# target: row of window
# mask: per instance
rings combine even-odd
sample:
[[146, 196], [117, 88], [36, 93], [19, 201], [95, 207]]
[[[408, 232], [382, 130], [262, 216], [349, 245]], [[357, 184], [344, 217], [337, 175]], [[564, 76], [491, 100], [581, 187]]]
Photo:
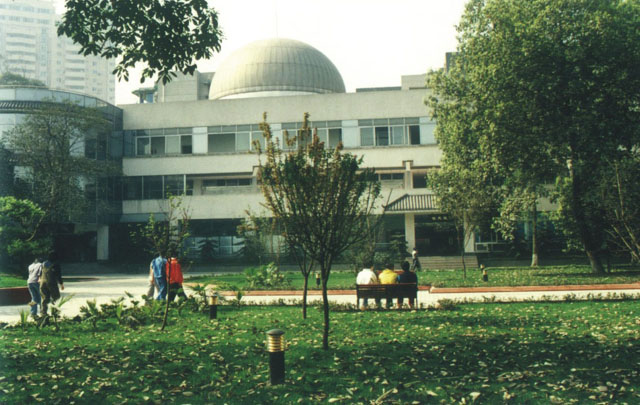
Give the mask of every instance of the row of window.
[[[249, 176], [242, 177], [238, 176], [223, 178], [213, 176], [193, 175], [170, 175], [162, 176], [131, 176], [122, 178], [122, 200], [166, 199], [170, 195], [207, 195], [221, 192], [224, 188], [249, 187], [255, 184], [253, 178]], [[403, 182], [405, 174], [401, 172], [393, 172], [391, 173], [379, 173], [378, 177], [381, 182]], [[421, 172], [411, 172], [412, 188], [426, 188], [426, 172]]]
[[43, 19], [37, 19], [24, 17], [12, 16], [8, 16], [0, 15], [0, 20], [5, 20], [18, 22], [33, 23], [38, 22], [36, 23], [45, 24], [51, 24], [51, 21]]
[[[247, 152], [253, 150], [258, 143], [263, 149], [265, 145], [263, 134], [258, 125], [234, 125], [232, 126], [216, 126], [204, 128], [167, 128], [125, 131], [125, 143], [130, 145], [125, 152], [125, 156], [200, 154]], [[347, 146], [358, 147], [401, 145], [413, 145], [434, 143], [432, 133], [422, 139], [421, 128], [418, 118], [398, 118], [400, 119], [358, 120], [358, 128], [349, 128], [356, 131], [356, 138]], [[325, 121], [313, 124], [320, 141], [330, 148], [336, 147], [343, 139], [344, 129], [340, 126], [342, 121]], [[283, 137], [286, 130], [292, 140], [302, 123], [284, 123], [277, 129], [272, 131], [275, 137]], [[310, 141], [299, 139], [295, 142], [284, 142], [283, 149], [297, 148], [297, 143]]]
[[53, 9], [37, 8], [37, 9], [31, 6], [25, 5], [17, 5], [9, 4], [11, 5], [0, 4], [0, 9], [20, 10], [28, 12], [33, 12], [37, 11], [37, 13], [46, 14], [53, 14]]

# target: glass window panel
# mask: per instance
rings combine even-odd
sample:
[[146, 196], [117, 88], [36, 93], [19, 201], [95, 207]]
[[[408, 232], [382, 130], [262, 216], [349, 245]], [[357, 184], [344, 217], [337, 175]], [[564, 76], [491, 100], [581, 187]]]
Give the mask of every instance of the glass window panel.
[[192, 136], [190, 135], [184, 135], [180, 137], [181, 147], [181, 153], [184, 154], [191, 154], [192, 152]]
[[184, 179], [182, 175], [172, 175], [170, 176], [165, 176], [164, 180], [164, 184], [165, 196], [168, 194], [176, 196], [183, 194], [184, 184]]
[[165, 153], [165, 140], [164, 136], [160, 137], [151, 137], [151, 154], [154, 155], [164, 155]]
[[342, 140], [342, 129], [340, 128], [333, 128], [329, 129], [329, 142], [328, 144], [331, 149], [336, 148], [338, 145]]
[[409, 133], [409, 137], [410, 143], [411, 145], [415, 145], [420, 144], [420, 129], [418, 125], [412, 125], [408, 127]]
[[151, 147], [149, 138], [145, 137], [140, 137], [142, 138], [137, 138], [137, 155], [149, 155], [151, 152]]
[[142, 177], [138, 176], [131, 177], [124, 177], [122, 181], [123, 193], [123, 200], [137, 200], [141, 199], [142, 195]]
[[216, 153], [235, 152], [235, 133], [227, 133], [225, 134], [219, 134], [209, 135], [208, 140], [208, 153]]
[[185, 194], [191, 196], [189, 195], [193, 195], [194, 183], [194, 181], [192, 180], [187, 179], [186, 182], [186, 187]]
[[[252, 132], [252, 142], [258, 142], [260, 146], [261, 150], [265, 151], [265, 140], [263, 134], [260, 132]], [[255, 148], [252, 143], [251, 148], [251, 150], [254, 150]]]
[[374, 119], [373, 121], [373, 125], [376, 126], [384, 126], [388, 125], [388, 119]]
[[235, 128], [234, 131], [235, 132], [245, 132], [250, 131], [251, 127], [251, 125], [238, 125], [236, 130]]
[[386, 127], [377, 127], [375, 128], [376, 140], [376, 145], [379, 146], [384, 146], [389, 145], [389, 127], [384, 126]]
[[328, 144], [328, 140], [327, 136], [328, 134], [328, 130], [326, 129], [317, 129], [317, 135], [320, 142], [324, 142], [325, 144], [325, 148]]
[[248, 132], [238, 132], [236, 135], [236, 151], [249, 151], [250, 149], [250, 133]]
[[163, 199], [163, 180], [162, 176], [143, 176], [143, 199]]
[[242, 179], [238, 179], [238, 185], [241, 186], [250, 186], [251, 184], [251, 178], [240, 178]]
[[419, 118], [405, 118], [405, 124], [409, 125], [409, 124], [413, 125], [414, 124], [418, 124], [419, 122]]
[[364, 119], [366, 120], [358, 120], [358, 126], [362, 127], [365, 126], [369, 126], [373, 125], [373, 120], [369, 119]]
[[221, 126], [209, 126], [211, 127], [207, 127], [208, 134], [209, 133], [217, 133], [221, 132], [220, 127]]
[[413, 173], [413, 188], [425, 188], [427, 187], [426, 182], [426, 173], [422, 172], [417, 172], [419, 173]]
[[360, 128], [360, 141], [361, 146], [374, 146], [373, 128], [369, 127], [365, 128]]
[[164, 135], [164, 133], [163, 129], [152, 129], [148, 131], [149, 133], [149, 135], [153, 136]]
[[178, 128], [178, 134], [181, 134], [188, 135], [192, 134], [193, 130], [194, 129], [190, 127], [186, 127], [184, 128]]
[[97, 160], [104, 160], [106, 159], [107, 149], [107, 143], [106, 139], [104, 139], [105, 134], [101, 134], [101, 138], [99, 140], [98, 138], [97, 147], [97, 154], [96, 156]]
[[395, 119], [390, 119], [389, 122], [390, 125], [403, 125], [404, 123], [404, 119], [402, 118], [393, 118]]
[[177, 135], [178, 133], [178, 129], [176, 128], [165, 128], [164, 130], [164, 134], [167, 135]]
[[340, 127], [342, 126], [342, 122], [340, 121], [328, 121], [327, 123], [327, 127], [332, 128], [336, 127]]
[[180, 137], [178, 136], [167, 136], [166, 139], [166, 153], [169, 154], [179, 154], [181, 149], [180, 144]]
[[86, 158], [95, 159], [96, 155], [97, 144], [97, 140], [95, 139], [85, 139], [85, 156]]
[[400, 145], [405, 143], [404, 140], [404, 127], [402, 126], [393, 126], [395, 127], [391, 127], [392, 131], [391, 144], [396, 145]]

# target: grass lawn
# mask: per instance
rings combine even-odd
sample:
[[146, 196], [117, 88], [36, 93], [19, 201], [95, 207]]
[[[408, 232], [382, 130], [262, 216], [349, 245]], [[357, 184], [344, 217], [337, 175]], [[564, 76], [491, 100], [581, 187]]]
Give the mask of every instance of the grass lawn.
[[[580, 403], [640, 403], [640, 306], [637, 301], [601, 301], [547, 303], [465, 304], [451, 310], [423, 311], [333, 311], [329, 352], [321, 348], [322, 311], [313, 307], [308, 320], [302, 320], [300, 307], [264, 306], [226, 306], [219, 308], [219, 321], [209, 321], [206, 314], [183, 311], [180, 317], [174, 312], [167, 331], [160, 332], [157, 325], [128, 329], [113, 321], [65, 323], [58, 330], [14, 327], [0, 332], [0, 403], [92, 404], [113, 403], [221, 403], [236, 404], [265, 403], [364, 403], [471, 403], [557, 404]], [[283, 328], [289, 346], [286, 356], [286, 385], [268, 386], [268, 355], [265, 351], [265, 332], [273, 328]]]
[[14, 275], [2, 274], [0, 274], [0, 288], [17, 287], [26, 287], [27, 285], [26, 279], [18, 277]]
[[[440, 287], [502, 286], [560, 285], [628, 283], [640, 282], [640, 268], [627, 266], [614, 268], [611, 273], [600, 275], [593, 274], [589, 266], [575, 265], [567, 266], [544, 266], [534, 269], [527, 267], [516, 267], [488, 268], [489, 282], [483, 282], [481, 273], [477, 268], [467, 269], [467, 276], [465, 280], [463, 270], [434, 270], [418, 272], [419, 284]], [[207, 283], [229, 285], [243, 289], [247, 289], [245, 275], [240, 273], [236, 274], [206, 276], [189, 278], [187, 282]], [[346, 271], [331, 272], [329, 283], [329, 289], [355, 289], [355, 273]], [[292, 271], [285, 273], [292, 289], [303, 289], [303, 278], [299, 272]], [[309, 283], [311, 289], [317, 289], [314, 277], [310, 276]]]

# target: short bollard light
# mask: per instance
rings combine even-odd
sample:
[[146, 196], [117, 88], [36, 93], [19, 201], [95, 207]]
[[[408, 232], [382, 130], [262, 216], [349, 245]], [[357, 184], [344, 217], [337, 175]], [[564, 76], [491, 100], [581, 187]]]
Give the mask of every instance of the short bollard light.
[[284, 384], [285, 376], [285, 359], [284, 354], [285, 348], [284, 331], [277, 329], [272, 329], [267, 332], [267, 349], [269, 353], [269, 360], [270, 382], [271, 385]]
[[212, 293], [212, 294], [207, 296], [209, 307], [209, 313], [210, 319], [217, 319], [217, 314], [218, 296], [216, 293]]

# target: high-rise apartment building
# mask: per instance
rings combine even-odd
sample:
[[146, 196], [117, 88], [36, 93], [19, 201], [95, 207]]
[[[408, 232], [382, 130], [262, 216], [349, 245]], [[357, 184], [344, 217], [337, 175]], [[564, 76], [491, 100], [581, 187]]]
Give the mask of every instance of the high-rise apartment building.
[[115, 78], [112, 72], [115, 66], [115, 61], [93, 56], [86, 57], [78, 54], [79, 46], [74, 44], [68, 37], [57, 37], [55, 22], [57, 18], [52, 0], [0, 0], [0, 72], [10, 72], [41, 81], [51, 88], [68, 90], [94, 96], [110, 103], [115, 103]]

